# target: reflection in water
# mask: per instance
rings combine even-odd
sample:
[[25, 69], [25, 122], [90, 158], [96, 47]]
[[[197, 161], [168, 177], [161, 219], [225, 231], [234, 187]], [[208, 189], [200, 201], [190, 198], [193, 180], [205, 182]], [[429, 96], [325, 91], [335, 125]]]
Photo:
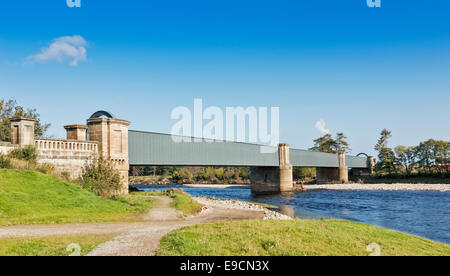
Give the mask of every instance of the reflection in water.
[[[422, 191], [339, 191], [325, 190], [283, 195], [274, 195], [254, 196], [249, 189], [235, 188], [220, 189], [216, 188], [197, 188], [183, 187], [184, 190], [194, 196], [213, 196], [213, 197], [265, 203], [282, 207], [284, 212], [291, 214], [297, 218], [307, 219], [338, 218], [366, 223], [392, 229], [417, 235], [434, 240], [450, 244], [450, 192]], [[171, 186], [151, 187], [151, 190], [167, 188]]]

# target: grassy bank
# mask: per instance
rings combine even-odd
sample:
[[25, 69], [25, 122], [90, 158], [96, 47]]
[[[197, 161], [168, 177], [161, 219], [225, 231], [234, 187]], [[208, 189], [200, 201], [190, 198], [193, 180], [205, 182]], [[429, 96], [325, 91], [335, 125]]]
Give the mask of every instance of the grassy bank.
[[140, 213], [150, 208], [153, 201], [150, 197], [123, 196], [116, 200], [104, 199], [82, 189], [76, 185], [65, 182], [51, 176], [34, 171], [18, 170], [9, 170], [1, 169], [0, 174], [0, 225], [23, 224], [39, 224], [72, 223], [105, 222], [128, 220], [138, 220]]
[[293, 255], [297, 256], [312, 255], [349, 255], [366, 256], [370, 254], [367, 250], [368, 245], [374, 243], [379, 244], [381, 251], [381, 255], [450, 255], [450, 246], [414, 236], [372, 226], [341, 220], [294, 220], [292, 221], [253, 221], [225, 222], [187, 227], [174, 231], [162, 239], [158, 255], [181, 256], [217, 256], [274, 256]]
[[8, 238], [0, 239], [0, 256], [67, 256], [78, 253], [68, 249], [68, 245], [75, 244], [79, 245], [80, 255], [86, 255], [100, 244], [112, 239], [114, 235], [109, 234], [107, 235], [87, 235], [65, 236], [58, 236], [35, 238]]

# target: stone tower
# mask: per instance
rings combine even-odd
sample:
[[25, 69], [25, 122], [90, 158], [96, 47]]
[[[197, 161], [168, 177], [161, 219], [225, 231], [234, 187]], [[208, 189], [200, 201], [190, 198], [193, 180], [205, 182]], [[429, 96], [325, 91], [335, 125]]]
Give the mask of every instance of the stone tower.
[[25, 117], [15, 117], [11, 119], [11, 143], [18, 145], [22, 147], [30, 145], [34, 145], [34, 128], [35, 120]]
[[90, 141], [98, 141], [98, 153], [111, 160], [114, 165], [120, 172], [122, 180], [122, 187], [120, 193], [124, 194], [128, 193], [128, 176], [129, 168], [128, 145], [128, 127], [131, 123], [128, 121], [114, 118], [110, 113], [104, 111], [100, 111], [93, 114], [90, 119], [87, 120], [88, 130], [88, 136]]

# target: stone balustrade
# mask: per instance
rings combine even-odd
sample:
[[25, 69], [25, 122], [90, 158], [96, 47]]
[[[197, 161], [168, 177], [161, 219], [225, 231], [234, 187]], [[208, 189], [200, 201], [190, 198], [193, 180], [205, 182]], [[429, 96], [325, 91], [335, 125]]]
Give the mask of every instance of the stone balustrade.
[[82, 141], [62, 139], [44, 138], [36, 138], [34, 142], [35, 146], [38, 151], [45, 150], [55, 150], [70, 151], [91, 152], [95, 153], [98, 152], [98, 143], [94, 141]]

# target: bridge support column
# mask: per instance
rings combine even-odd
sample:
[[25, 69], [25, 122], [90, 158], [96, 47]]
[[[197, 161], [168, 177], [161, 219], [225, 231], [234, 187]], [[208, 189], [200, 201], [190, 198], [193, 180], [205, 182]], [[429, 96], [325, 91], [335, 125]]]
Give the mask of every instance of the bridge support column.
[[252, 167], [250, 170], [250, 176], [252, 192], [256, 194], [267, 194], [285, 192], [293, 192], [293, 168], [289, 160], [289, 144], [280, 144], [278, 150], [279, 154], [280, 166], [278, 167]]
[[131, 122], [114, 118], [107, 118], [99, 117], [97, 118], [92, 118], [87, 120], [90, 141], [97, 141], [99, 146], [98, 152], [104, 157], [108, 158], [120, 172], [122, 181], [121, 182], [121, 188], [119, 192], [121, 194], [128, 194], [128, 178], [129, 168], [128, 145], [128, 127]]
[[329, 167], [324, 167], [316, 168], [316, 183], [318, 184], [335, 183], [348, 183], [348, 167], [346, 166], [345, 153], [346, 152], [340, 152], [338, 156], [339, 163], [339, 167], [335, 168]]

